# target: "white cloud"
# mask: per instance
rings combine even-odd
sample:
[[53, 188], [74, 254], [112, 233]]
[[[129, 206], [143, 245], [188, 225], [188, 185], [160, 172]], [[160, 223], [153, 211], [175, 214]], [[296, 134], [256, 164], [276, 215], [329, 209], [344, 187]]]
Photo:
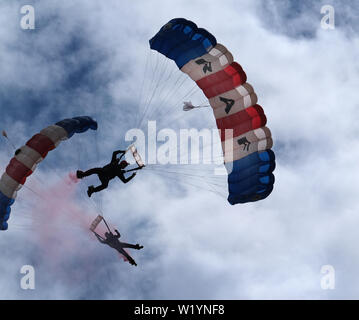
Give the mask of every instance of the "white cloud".
[[[268, 118], [268, 125], [274, 136], [277, 161], [275, 189], [267, 199], [259, 203], [231, 206], [222, 198], [203, 188], [199, 190], [186, 185], [184, 189], [173, 180], [163, 180], [151, 170], [141, 172], [128, 186], [113, 182], [102, 198], [104, 215], [118, 227], [127, 241], [144, 244], [145, 250], [133, 253], [139, 266], [135, 268], [120, 262], [99, 244], [89, 241], [86, 234], [77, 235], [59, 226], [50, 231], [58, 234], [57, 242], [51, 243], [51, 249], [61, 248], [61, 238], [70, 236], [80, 253], [59, 257], [63, 271], [54, 272], [38, 244], [34, 229], [24, 230], [10, 225], [10, 230], [0, 235], [2, 276], [0, 283], [2, 298], [117, 298], [264, 299], [291, 299], [356, 298], [358, 283], [356, 275], [359, 259], [356, 247], [357, 242], [358, 208], [356, 197], [358, 175], [357, 154], [358, 147], [356, 122], [359, 102], [356, 92], [359, 82], [357, 57], [358, 37], [347, 37], [345, 30], [323, 31], [319, 23], [314, 37], [300, 39], [276, 33], [261, 20], [256, 11], [260, 3], [231, 1], [223, 2], [219, 5], [202, 1], [163, 2], [159, 1], [125, 2], [112, 1], [96, 2], [78, 1], [76, 6], [64, 3], [54, 5], [41, 0], [37, 5], [40, 21], [49, 14], [60, 17], [54, 25], [49, 21], [36, 38], [38, 50], [25, 56], [26, 44], [14, 44], [25, 36], [12, 28], [16, 5], [2, 4], [2, 16], [11, 27], [0, 29], [1, 48], [7, 66], [0, 80], [6, 86], [43, 90], [52, 89], [65, 77], [69, 66], [57, 58], [62, 46], [77, 29], [88, 37], [89, 51], [82, 49], [65, 60], [71, 65], [98, 53], [103, 57], [94, 74], [112, 81], [99, 84], [99, 94], [81, 88], [72, 96], [59, 92], [54, 93], [54, 102], [41, 118], [26, 122], [19, 121], [9, 130], [16, 141], [23, 141], [49, 120], [51, 111], [66, 117], [74, 113], [88, 111], [99, 116], [101, 154], [95, 154], [93, 142], [79, 137], [61, 146], [63, 153], [54, 151], [36, 174], [51, 187], [58, 177], [48, 173], [58, 167], [60, 176], [79, 166], [89, 166], [107, 161], [113, 149], [121, 146], [124, 131], [134, 120], [129, 111], [136, 103], [145, 61], [149, 38], [171, 18], [183, 16], [206, 28], [228, 47], [247, 73], [248, 80], [254, 87]], [[24, 293], [18, 287], [20, 266], [35, 263], [39, 271], [39, 285], [37, 291]], [[320, 267], [329, 263], [336, 269], [337, 287], [332, 292], [320, 289]], [[32, 192], [22, 189], [21, 201], [14, 206], [11, 223], [28, 226], [25, 218], [27, 211], [25, 198]], [[192, 123], [200, 126], [214, 126], [209, 112], [204, 119], [190, 114]], [[1, 113], [8, 112], [7, 127], [23, 105], [9, 111], [1, 104]], [[85, 143], [82, 150], [90, 150], [77, 159], [75, 152], [81, 142]], [[1, 168], [7, 164], [9, 154], [0, 151]], [[79, 271], [81, 284], [63, 280], [76, 278]], [[108, 105], [101, 105], [104, 101], [102, 95], [112, 98]], [[87, 184], [97, 180], [82, 182], [81, 191], [85, 192]], [[79, 197], [78, 203], [85, 207], [90, 204]], [[42, 71], [33, 82], [33, 70]], [[55, 165], [57, 152], [63, 165]], [[94, 269], [85, 269], [87, 263], [93, 263]], [[79, 108], [73, 111], [72, 97]], [[35, 182], [29, 178], [29, 186], [37, 187]], [[292, 22], [286, 21], [287, 25], [280, 26], [284, 31]], [[95, 113], [93, 103], [100, 107]], [[164, 122], [171, 117], [164, 114]], [[58, 104], [66, 107], [59, 111]], [[173, 102], [181, 98], [175, 95]]]

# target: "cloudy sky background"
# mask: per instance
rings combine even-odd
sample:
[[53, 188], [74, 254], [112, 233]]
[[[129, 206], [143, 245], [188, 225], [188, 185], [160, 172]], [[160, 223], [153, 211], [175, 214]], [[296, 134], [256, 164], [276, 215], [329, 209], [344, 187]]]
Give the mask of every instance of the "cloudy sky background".
[[[274, 1], [223, 1], [219, 3], [204, 1], [94, 1], [43, 1], [1, 1], [0, 6], [0, 129], [4, 129], [17, 147], [42, 128], [63, 118], [84, 115], [94, 116], [99, 124], [99, 130], [74, 137], [49, 154], [22, 190], [13, 208], [9, 230], [0, 234], [0, 299], [353, 299], [359, 296], [358, 216], [357, 188], [358, 172], [358, 107], [359, 65], [357, 57], [359, 46], [357, 21], [359, 10], [357, 1]], [[150, 52], [148, 41], [160, 27], [174, 17], [186, 17], [214, 34], [219, 42], [227, 46], [244, 69], [264, 108], [274, 140], [277, 159], [275, 190], [265, 201], [251, 204], [230, 206], [221, 195], [211, 192], [206, 183], [193, 177], [194, 188], [179, 172], [176, 177], [145, 169], [128, 185], [113, 182], [108, 190], [90, 201], [84, 195], [88, 184], [97, 184], [96, 178], [76, 185], [66, 182], [69, 171], [107, 163], [113, 149], [127, 147], [124, 137], [127, 130], [137, 125], [153, 86], [163, 70], [154, 66], [158, 58], [168, 73], [176, 68]], [[195, 110], [184, 117], [180, 100], [194, 84], [187, 80], [159, 113], [160, 97], [154, 97], [145, 120], [162, 120], [162, 127], [177, 128], [181, 127], [213, 128], [214, 122], [208, 109]], [[135, 268], [121, 261], [115, 253], [95, 241], [84, 227], [99, 211], [121, 231], [125, 241], [144, 244], [144, 250], [131, 252], [139, 265]], [[20, 7], [26, 4], [34, 5], [36, 12], [36, 30], [20, 30]], [[20, 287], [20, 267], [33, 264], [36, 271], [36, 289], [24, 291]], [[335, 268], [336, 282], [335, 290], [323, 290], [320, 285], [322, 265], [331, 265]], [[336, 30], [322, 30], [320, 8], [327, 4], [334, 5]], [[3, 139], [0, 143], [0, 169], [5, 168], [13, 152], [9, 144]], [[172, 92], [176, 78], [171, 78], [161, 93]], [[204, 99], [197, 90], [189, 97], [196, 103]], [[199, 172], [210, 172], [202, 167]]]

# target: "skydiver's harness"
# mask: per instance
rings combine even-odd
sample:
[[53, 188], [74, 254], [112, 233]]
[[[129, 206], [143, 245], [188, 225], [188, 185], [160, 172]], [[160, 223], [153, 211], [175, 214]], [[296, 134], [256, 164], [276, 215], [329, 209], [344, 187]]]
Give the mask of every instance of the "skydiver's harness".
[[120, 174], [122, 175], [125, 173], [138, 170], [138, 169], [142, 169], [145, 165], [134, 144], [131, 144], [126, 150], [121, 152], [122, 154], [119, 158], [118, 160], [121, 160], [126, 153], [130, 151], [134, 159], [138, 166], [139, 167], [128, 170], [122, 170], [122, 168], [119, 172], [118, 164], [115, 160], [116, 158], [114, 155], [110, 163], [105, 166], [101, 168], [100, 169], [100, 173], [99, 171], [98, 175], [102, 183], [113, 179]]
[[[138, 152], [136, 147], [133, 142], [133, 144], [131, 144], [121, 156], [119, 159], [120, 161], [124, 155], [129, 151], [130, 151], [134, 159], [138, 166], [138, 168], [136, 168], [128, 170], [122, 170], [124, 174], [125, 173], [128, 172], [135, 171], [144, 167], [145, 167], [144, 163], [141, 157]], [[106, 165], [104, 168], [104, 175], [106, 175]], [[112, 164], [112, 160], [110, 165], [107, 165], [110, 167]]]

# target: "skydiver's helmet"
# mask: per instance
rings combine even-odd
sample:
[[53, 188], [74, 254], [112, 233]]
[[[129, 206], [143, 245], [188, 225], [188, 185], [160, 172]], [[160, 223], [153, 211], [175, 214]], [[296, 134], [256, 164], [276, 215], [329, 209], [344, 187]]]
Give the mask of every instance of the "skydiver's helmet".
[[119, 165], [121, 169], [122, 169], [126, 168], [129, 164], [127, 161], [123, 160], [124, 161], [121, 161]]

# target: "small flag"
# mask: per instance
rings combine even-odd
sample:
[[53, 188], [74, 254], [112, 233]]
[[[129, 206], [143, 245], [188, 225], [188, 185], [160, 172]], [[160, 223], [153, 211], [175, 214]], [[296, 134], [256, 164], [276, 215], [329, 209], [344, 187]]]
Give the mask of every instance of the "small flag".
[[7, 134], [5, 130], [4, 131], [3, 129], [2, 134], [5, 138], [8, 138]]

